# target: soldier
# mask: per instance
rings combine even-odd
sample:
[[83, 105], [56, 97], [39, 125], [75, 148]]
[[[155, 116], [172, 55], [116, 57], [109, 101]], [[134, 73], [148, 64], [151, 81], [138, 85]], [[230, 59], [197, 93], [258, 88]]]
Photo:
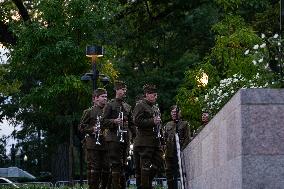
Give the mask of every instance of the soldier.
[[79, 127], [80, 132], [85, 135], [85, 140], [84, 138], [83, 144], [86, 150], [87, 168], [87, 177], [88, 181], [89, 189], [100, 189], [98, 188], [105, 189], [107, 186], [110, 169], [108, 165], [107, 157], [107, 153], [105, 144], [105, 140], [103, 136], [103, 131], [100, 125], [100, 118], [104, 107], [107, 101], [107, 90], [100, 88], [95, 90], [93, 96], [93, 101], [94, 105], [90, 108], [86, 109], [83, 113]]
[[129, 142], [130, 131], [133, 137], [135, 137], [135, 128], [133, 124], [132, 117], [131, 106], [123, 101], [126, 96], [127, 88], [124, 82], [120, 81], [116, 81], [114, 85], [115, 85], [115, 89], [116, 93], [115, 99], [113, 99], [105, 106], [103, 116], [103, 127], [106, 128], [106, 140], [108, 148], [109, 162], [111, 169], [111, 185], [113, 189], [125, 189], [126, 187], [125, 168], [127, 159], [127, 155]]
[[171, 115], [172, 121], [168, 122], [165, 126], [165, 130], [166, 150], [166, 175], [167, 179], [168, 189], [172, 189], [177, 188], [177, 179], [179, 171], [178, 172], [179, 169], [177, 157], [176, 145], [175, 134], [177, 131], [179, 138], [179, 140], [181, 151], [186, 147], [190, 140], [190, 128], [188, 122], [181, 120], [181, 112], [179, 108], [177, 113], [177, 105], [173, 105], [171, 108]]
[[148, 189], [152, 188], [152, 181], [157, 172], [163, 165], [163, 154], [161, 146], [161, 140], [160, 132], [161, 120], [157, 106], [155, 105], [157, 98], [156, 85], [144, 85], [143, 89], [144, 91], [144, 99], [138, 102], [134, 109], [133, 118], [138, 130], [137, 135], [134, 142], [134, 154], [136, 177], [136, 182], [137, 188], [142, 189]]
[[202, 115], [202, 120], [201, 118], [202, 123], [202, 127], [203, 127], [208, 124], [209, 120], [209, 113], [207, 112], [203, 112]]

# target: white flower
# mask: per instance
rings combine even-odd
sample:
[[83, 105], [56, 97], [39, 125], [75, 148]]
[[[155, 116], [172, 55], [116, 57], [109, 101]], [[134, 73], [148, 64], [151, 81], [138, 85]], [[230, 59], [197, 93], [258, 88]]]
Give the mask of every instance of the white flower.
[[276, 33], [273, 37], [274, 38], [278, 38], [280, 36]]
[[244, 54], [247, 55], [249, 52], [249, 50], [246, 50]]
[[281, 43], [279, 42], [276, 44], [279, 46], [281, 46]]
[[254, 59], [252, 62], [255, 66], [257, 63]]
[[260, 45], [260, 48], [262, 48], [266, 47], [266, 43], [264, 43]]
[[262, 33], [261, 36], [261, 38], [265, 38], [265, 34]]
[[259, 78], [260, 74], [258, 72], [255, 77], [256, 79]]
[[263, 58], [262, 58], [258, 60], [259, 63], [263, 62]]
[[253, 49], [255, 49], [255, 50], [259, 48], [259, 47], [258, 43], [257, 45], [254, 45]]
[[208, 98], [208, 94], [205, 95], [205, 99], [207, 102]]

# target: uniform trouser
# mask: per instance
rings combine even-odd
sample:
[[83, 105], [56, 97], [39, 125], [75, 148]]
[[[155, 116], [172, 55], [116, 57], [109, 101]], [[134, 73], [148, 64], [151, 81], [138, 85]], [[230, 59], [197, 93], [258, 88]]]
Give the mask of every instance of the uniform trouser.
[[162, 170], [163, 166], [163, 153], [161, 149], [162, 148], [157, 147], [139, 146], [134, 148], [134, 156], [136, 171], [136, 182], [137, 188], [142, 189], [151, 189], [152, 187], [152, 182], [157, 172], [157, 171]]
[[179, 175], [179, 170], [177, 169], [179, 169], [176, 158], [172, 157], [166, 157], [166, 173], [168, 189], [173, 189], [177, 188], [177, 182], [176, 178], [177, 179]]
[[108, 179], [110, 174], [110, 168], [107, 159], [107, 151], [105, 150], [87, 149], [86, 153], [87, 159], [87, 177], [88, 181], [89, 189], [106, 189], [108, 183]]
[[111, 188], [114, 189], [125, 189], [126, 185], [126, 181], [125, 174], [124, 164], [126, 156], [125, 151], [125, 143], [118, 142], [114, 142], [110, 141], [112, 142], [107, 142], [108, 149], [109, 165], [111, 168]]

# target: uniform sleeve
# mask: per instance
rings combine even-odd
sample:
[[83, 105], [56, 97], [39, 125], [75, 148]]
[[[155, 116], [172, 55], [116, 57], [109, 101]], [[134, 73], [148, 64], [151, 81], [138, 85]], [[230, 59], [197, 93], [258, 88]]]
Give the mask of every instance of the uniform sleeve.
[[91, 118], [90, 114], [91, 112], [88, 108], [86, 111], [85, 109], [82, 115], [78, 129], [79, 129], [79, 132], [85, 135], [85, 134], [89, 134], [93, 132], [93, 128], [91, 124], [92, 124], [91, 122]]
[[112, 108], [110, 104], [109, 103], [104, 107], [102, 117], [102, 128], [105, 129], [109, 129], [114, 128], [117, 126], [114, 123], [114, 122], [111, 116], [112, 116]]
[[180, 134], [180, 138], [181, 150], [183, 151], [186, 147], [190, 141], [190, 125], [187, 123], [189, 122], [185, 122], [185, 123]]
[[137, 133], [136, 132], [136, 128], [132, 118], [133, 118], [133, 114], [132, 111], [130, 111], [128, 121], [128, 128], [131, 133], [131, 139], [129, 140], [133, 141], [135, 138]]
[[142, 127], [143, 128], [151, 128], [155, 127], [155, 124], [153, 119], [153, 115], [151, 115], [148, 113], [144, 111], [144, 108], [142, 104], [140, 103], [135, 106], [133, 114], [133, 119], [134, 123], [138, 128]]

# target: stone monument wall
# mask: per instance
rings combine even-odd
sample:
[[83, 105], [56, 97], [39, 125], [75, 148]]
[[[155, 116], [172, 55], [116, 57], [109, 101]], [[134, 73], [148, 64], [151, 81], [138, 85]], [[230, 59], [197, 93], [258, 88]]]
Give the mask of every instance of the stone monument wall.
[[183, 152], [184, 164], [184, 169], [186, 173], [186, 189], [284, 189], [284, 89], [240, 89], [233, 97], [222, 109], [202, 130], [190, 143]]

